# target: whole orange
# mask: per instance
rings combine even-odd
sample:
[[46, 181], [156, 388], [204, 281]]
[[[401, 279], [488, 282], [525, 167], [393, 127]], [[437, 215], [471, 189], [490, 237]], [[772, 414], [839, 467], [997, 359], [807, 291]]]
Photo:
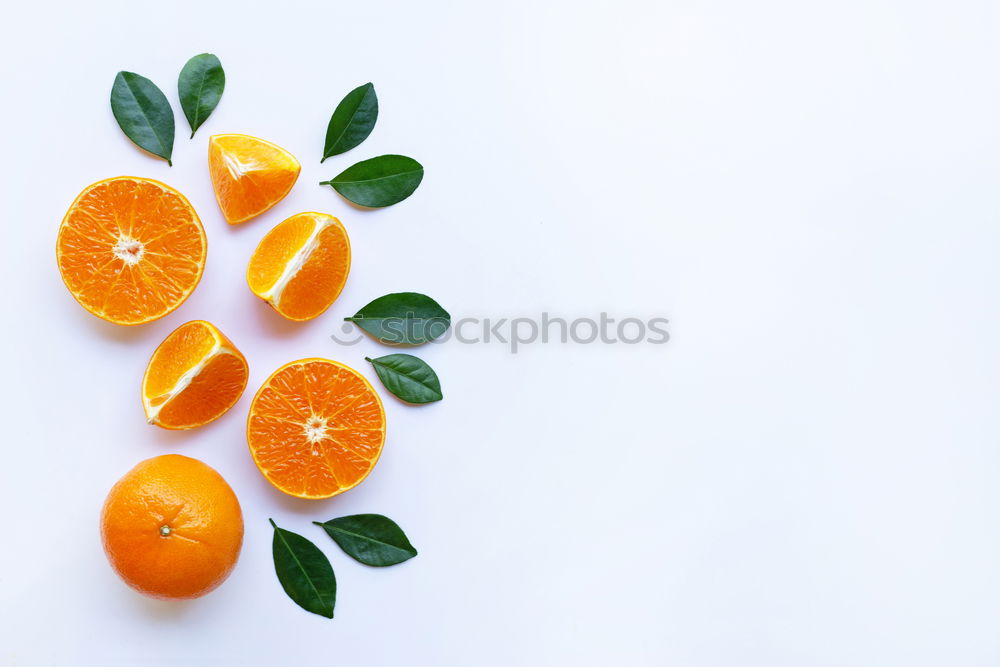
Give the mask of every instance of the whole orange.
[[235, 565], [241, 549], [244, 529], [241, 508], [233, 491], [219, 473], [203, 462], [181, 455], [162, 455], [141, 462], [119, 480], [108, 494], [101, 514], [101, 535], [106, 554], [112, 567], [129, 586], [146, 595], [163, 599], [182, 599], [199, 597], [215, 589], [227, 578]]

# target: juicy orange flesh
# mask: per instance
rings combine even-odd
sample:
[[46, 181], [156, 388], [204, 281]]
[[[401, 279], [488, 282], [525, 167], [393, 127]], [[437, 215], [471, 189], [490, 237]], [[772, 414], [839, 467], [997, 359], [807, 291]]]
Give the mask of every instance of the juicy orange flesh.
[[[221, 416], [238, 401], [247, 383], [248, 370], [245, 358], [221, 332], [208, 322], [194, 321], [183, 325], [169, 335], [154, 353], [143, 381], [143, 393], [149, 408], [159, 408], [154, 422], [161, 427], [181, 429], [203, 425]], [[197, 372], [180, 392], [174, 392], [180, 380], [195, 368]]]
[[150, 364], [150, 369], [144, 380], [143, 390], [153, 406], [162, 404], [183, 375], [210, 353], [217, 343], [217, 339], [209, 328], [198, 322], [193, 322], [181, 326], [167, 337], [155, 352]]
[[146, 179], [118, 178], [100, 182], [85, 190], [69, 210], [61, 226], [57, 243], [58, 264], [64, 281], [73, 295], [86, 309], [104, 319], [125, 324], [135, 324], [158, 318], [178, 307], [199, 282], [206, 255], [206, 242], [201, 224], [192, 208], [179, 194], [160, 184]]
[[345, 230], [339, 223], [326, 227], [320, 232], [317, 245], [301, 268], [289, 281], [282, 292], [276, 307], [286, 317], [297, 320], [309, 319], [318, 315], [327, 309], [339, 295], [345, 284], [350, 264], [350, 250]]
[[[349, 240], [343, 225], [335, 218], [324, 214], [302, 213], [283, 221], [265, 236], [252, 256], [248, 269], [248, 284], [255, 294], [265, 299], [283, 315], [294, 320], [310, 319], [324, 312], [337, 298], [345, 285], [350, 267], [351, 255]], [[272, 291], [279, 279], [294, 270], [278, 294]]]
[[228, 410], [238, 399], [246, 385], [247, 377], [246, 362], [233, 354], [224, 353], [212, 357], [201, 371], [188, 386], [161, 409], [158, 415], [158, 421], [161, 425], [172, 426], [200, 425], [212, 421]]
[[308, 360], [287, 365], [271, 376], [254, 399], [248, 424], [248, 440], [255, 462], [268, 480], [282, 491], [299, 497], [329, 497], [353, 487], [366, 477], [378, 460], [385, 437], [385, 416], [380, 400], [366, 380], [354, 371], [336, 363], [324, 360]]
[[247, 275], [250, 288], [257, 295], [265, 294], [271, 289], [284, 273], [288, 265], [308, 241], [312, 235], [316, 225], [315, 219], [307, 215], [296, 215], [277, 225], [264, 237], [251, 257]]
[[245, 135], [215, 135], [209, 140], [209, 170], [217, 200], [225, 218], [231, 224], [243, 222], [264, 212], [280, 201], [291, 189], [299, 176], [300, 164], [290, 153], [271, 143]]
[[[193, 598], [211, 591], [224, 581], [236, 563], [242, 546], [243, 523], [240, 505], [233, 491], [216, 471], [202, 462], [181, 455], [164, 455], [141, 462], [114, 485], [105, 502], [101, 518], [101, 534], [105, 550], [112, 567], [130, 586], [150, 596], [164, 598]], [[163, 526], [169, 527], [169, 535], [163, 535]]]

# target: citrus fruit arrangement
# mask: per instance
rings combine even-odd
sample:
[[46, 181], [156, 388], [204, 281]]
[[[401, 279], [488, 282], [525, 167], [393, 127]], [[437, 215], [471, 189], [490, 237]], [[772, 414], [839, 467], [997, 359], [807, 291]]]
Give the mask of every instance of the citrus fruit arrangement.
[[[197, 287], [206, 266], [207, 244], [203, 223], [188, 200], [172, 187], [148, 178], [121, 175], [88, 185], [71, 204], [59, 228], [56, 245], [57, 267], [70, 294], [87, 311], [111, 324], [138, 326], [165, 317], [181, 306]], [[217, 588], [235, 567], [243, 542], [243, 515], [236, 495], [218, 471], [188, 456], [166, 454], [140, 462], [113, 486], [101, 511], [100, 529], [104, 550], [114, 571], [134, 590], [161, 599], [197, 598]], [[360, 485], [378, 462], [386, 437], [386, 415], [380, 395], [362, 374], [343, 363], [320, 357], [288, 362], [269, 376], [255, 393], [247, 415], [246, 438], [250, 455], [265, 480], [282, 493], [305, 499], [329, 498]], [[193, 320], [179, 325], [153, 350], [141, 382], [141, 404], [148, 424], [170, 430], [195, 429], [220, 418], [236, 405], [248, 384], [248, 360], [231, 339], [208, 320]], [[248, 260], [246, 278], [249, 289], [280, 316], [298, 323], [317, 318], [335, 302], [348, 280], [352, 257], [347, 229], [335, 216], [303, 211], [268, 230]], [[223, 221], [242, 225], [267, 212], [290, 193], [298, 178], [301, 164], [292, 154], [271, 142], [241, 134], [217, 134], [208, 139], [208, 171]], [[337, 584], [327, 557], [311, 541], [272, 522], [275, 572], [287, 595], [306, 610], [332, 618]], [[172, 109], [157, 85], [135, 73], [120, 72], [111, 93], [112, 110], [122, 130], [139, 147], [171, 163], [174, 130]], [[420, 344], [441, 335], [451, 318], [433, 299], [413, 292], [381, 296], [349, 319], [382, 343]], [[399, 527], [383, 515], [363, 514], [316, 522], [347, 554], [366, 565], [381, 567], [405, 561], [417, 553]], [[411, 195], [424, 171], [411, 157], [383, 156], [358, 163], [327, 183], [344, 197], [367, 206], [389, 206]], [[181, 103], [194, 135], [217, 105], [226, 82], [220, 61], [209, 53], [188, 60], [177, 83]], [[321, 161], [359, 145], [370, 133], [379, 109], [372, 84], [349, 92], [332, 116]], [[395, 354], [371, 360], [386, 389], [405, 402], [415, 404], [441, 400], [440, 382], [432, 369], [413, 355]], [[391, 338], [393, 316], [403, 337]]]

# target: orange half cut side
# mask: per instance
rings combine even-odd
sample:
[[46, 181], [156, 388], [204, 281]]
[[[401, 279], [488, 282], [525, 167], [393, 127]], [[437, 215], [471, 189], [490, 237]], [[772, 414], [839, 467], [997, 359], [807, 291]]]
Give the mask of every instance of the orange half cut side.
[[88, 311], [104, 320], [123, 325], [135, 325], [159, 319], [179, 307], [195, 289], [203, 273], [207, 251], [207, 242], [201, 222], [188, 200], [176, 190], [155, 180], [135, 177], [117, 177], [100, 181], [85, 188], [71, 205], [60, 226], [56, 246], [57, 261], [62, 279], [74, 298]]
[[378, 395], [364, 376], [346, 365], [328, 359], [310, 358], [288, 363], [277, 370], [266, 380], [253, 399], [247, 425], [248, 444], [255, 463], [267, 480], [283, 493], [302, 498], [328, 498], [355, 487], [370, 473], [380, 457], [386, 434], [385, 412]]

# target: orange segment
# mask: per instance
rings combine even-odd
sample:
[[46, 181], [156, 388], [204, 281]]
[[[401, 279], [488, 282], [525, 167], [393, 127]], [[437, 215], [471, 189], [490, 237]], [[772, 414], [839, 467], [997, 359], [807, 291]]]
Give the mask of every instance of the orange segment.
[[248, 368], [244, 355], [211, 323], [198, 320], [184, 324], [167, 336], [153, 354], [143, 378], [142, 391], [143, 405], [148, 423], [172, 430], [188, 429], [203, 425], [217, 419], [236, 403], [247, 386]]
[[267, 379], [253, 399], [248, 420], [247, 437], [251, 453], [257, 466], [271, 484], [288, 495], [305, 498], [328, 498], [353, 488], [369, 474], [380, 456], [385, 438], [385, 415], [381, 401], [369, 382], [355, 370], [332, 360], [311, 358], [292, 362], [281, 367]]
[[342, 291], [350, 268], [351, 250], [346, 230], [337, 218], [321, 213], [310, 212], [295, 215], [280, 223], [263, 238], [251, 257], [247, 271], [247, 281], [252, 292], [288, 319], [300, 321], [314, 318], [329, 308]]
[[241, 134], [212, 135], [209, 140], [209, 170], [217, 200], [225, 218], [230, 225], [244, 222], [270, 209], [288, 194], [298, 177], [301, 165], [290, 153], [276, 145], [261, 139]]
[[175, 310], [195, 289], [203, 272], [207, 250], [207, 243], [201, 222], [187, 199], [174, 189], [155, 180], [135, 177], [118, 177], [100, 181], [85, 188], [70, 207], [61, 224], [57, 240], [57, 261], [63, 281], [74, 297], [85, 309], [104, 320], [123, 325], [135, 325], [158, 319]]

